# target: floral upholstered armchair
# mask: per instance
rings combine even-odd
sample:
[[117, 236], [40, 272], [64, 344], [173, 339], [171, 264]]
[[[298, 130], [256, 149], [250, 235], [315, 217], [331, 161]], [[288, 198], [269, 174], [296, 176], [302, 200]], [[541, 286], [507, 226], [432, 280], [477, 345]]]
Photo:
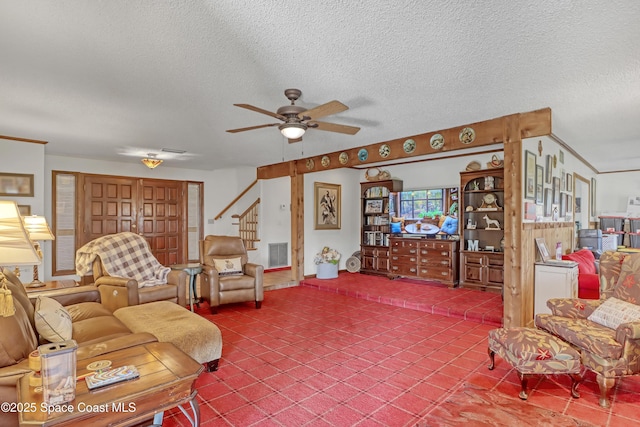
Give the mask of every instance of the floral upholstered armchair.
[[538, 314], [535, 319], [535, 325], [539, 328], [545, 330], [571, 344], [581, 352], [581, 362], [588, 369], [595, 372], [600, 390], [599, 404], [603, 407], [609, 407], [608, 393], [619, 377], [640, 374], [640, 253], [632, 255], [618, 252], [605, 252], [600, 259], [601, 300], [573, 299], [551, 299], [547, 303], [553, 314]]

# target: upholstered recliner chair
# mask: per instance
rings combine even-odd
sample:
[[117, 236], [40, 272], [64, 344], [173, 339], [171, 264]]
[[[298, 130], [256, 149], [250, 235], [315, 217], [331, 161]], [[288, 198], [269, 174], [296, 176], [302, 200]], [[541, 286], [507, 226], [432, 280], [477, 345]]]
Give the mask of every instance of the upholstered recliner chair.
[[616, 252], [605, 252], [600, 259], [601, 300], [575, 299], [551, 299], [547, 303], [553, 314], [538, 314], [535, 319], [535, 325], [566, 341], [581, 352], [581, 362], [588, 369], [596, 373], [596, 377], [600, 390], [599, 404], [603, 407], [610, 407], [607, 394], [619, 377], [640, 374], [640, 254], [628, 254]]
[[118, 308], [158, 301], [170, 301], [186, 307], [186, 290], [187, 276], [185, 272], [180, 270], [172, 270], [168, 267], [162, 266], [152, 254], [144, 237], [128, 232], [103, 236], [88, 243], [77, 251], [76, 258], [76, 269], [78, 274], [82, 276], [92, 270], [95, 283], [100, 293], [102, 304], [113, 312]]
[[212, 313], [217, 313], [217, 307], [223, 304], [240, 302], [255, 301], [256, 308], [260, 308], [264, 297], [263, 284], [263, 278], [264, 266], [248, 262], [248, 255], [244, 244], [241, 238], [236, 236], [208, 235], [200, 243], [200, 261], [202, 265], [201, 284], [201, 297], [209, 303]]

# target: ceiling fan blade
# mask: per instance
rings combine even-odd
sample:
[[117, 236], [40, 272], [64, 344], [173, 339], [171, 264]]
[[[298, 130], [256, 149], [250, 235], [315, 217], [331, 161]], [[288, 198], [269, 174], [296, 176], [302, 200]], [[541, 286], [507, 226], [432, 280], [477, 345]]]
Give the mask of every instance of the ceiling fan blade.
[[360, 129], [359, 127], [338, 124], [318, 121], [315, 121], [308, 123], [308, 126], [319, 130], [334, 132], [342, 133], [352, 135], [356, 134]]
[[299, 114], [299, 116], [303, 116], [303, 120], [311, 120], [319, 118], [338, 113], [344, 111], [349, 110], [347, 106], [336, 100], [334, 100], [311, 109]]
[[275, 126], [279, 126], [281, 124], [279, 123], [273, 123], [269, 124], [266, 124], [248, 127], [235, 129], [226, 130], [226, 132], [232, 133], [236, 133], [251, 130], [262, 128]]
[[286, 120], [287, 119], [283, 116], [279, 114], [266, 110], [247, 104], [232, 104], [235, 106], [257, 112], [263, 114], [282, 120]]

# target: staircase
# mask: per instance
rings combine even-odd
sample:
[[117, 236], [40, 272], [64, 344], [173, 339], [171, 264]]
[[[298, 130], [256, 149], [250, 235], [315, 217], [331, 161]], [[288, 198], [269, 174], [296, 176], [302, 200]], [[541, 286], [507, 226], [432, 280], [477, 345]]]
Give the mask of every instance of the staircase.
[[260, 202], [260, 198], [259, 198], [241, 214], [232, 215], [232, 218], [238, 219], [238, 222], [234, 222], [233, 225], [239, 225], [239, 234], [245, 245], [246, 250], [248, 251], [257, 249], [255, 243], [260, 241], [257, 237], [258, 229], [258, 209]]

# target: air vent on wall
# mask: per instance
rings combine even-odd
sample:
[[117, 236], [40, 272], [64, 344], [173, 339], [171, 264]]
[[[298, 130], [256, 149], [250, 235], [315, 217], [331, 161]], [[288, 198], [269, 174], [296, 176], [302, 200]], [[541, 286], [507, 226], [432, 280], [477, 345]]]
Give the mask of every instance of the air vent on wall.
[[288, 243], [284, 242], [285, 243], [274, 243], [268, 244], [268, 268], [273, 268], [287, 266], [288, 264]]

